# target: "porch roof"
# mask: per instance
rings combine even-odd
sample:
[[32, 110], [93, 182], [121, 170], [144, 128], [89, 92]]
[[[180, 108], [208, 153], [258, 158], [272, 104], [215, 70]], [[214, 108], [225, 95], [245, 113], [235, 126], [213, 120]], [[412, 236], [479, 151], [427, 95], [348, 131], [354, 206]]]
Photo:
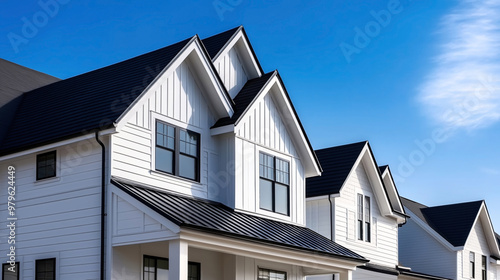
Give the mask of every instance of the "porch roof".
[[161, 191], [112, 179], [111, 183], [150, 208], [182, 228], [191, 229], [229, 237], [263, 243], [302, 251], [362, 262], [369, 262], [364, 257], [332, 241], [308, 228], [239, 212], [220, 203]]

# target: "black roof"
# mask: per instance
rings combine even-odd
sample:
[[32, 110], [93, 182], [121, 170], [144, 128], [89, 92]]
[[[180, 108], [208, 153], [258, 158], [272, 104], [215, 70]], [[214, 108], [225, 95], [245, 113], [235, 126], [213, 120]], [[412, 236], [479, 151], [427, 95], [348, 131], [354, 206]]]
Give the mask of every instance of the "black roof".
[[242, 27], [240, 26], [212, 36], [202, 40], [203, 43], [209, 55], [212, 59], [216, 57], [217, 55], [234, 35], [237, 31], [241, 29]]
[[306, 197], [310, 197], [333, 194], [339, 193], [339, 192], [343, 185], [356, 161], [365, 145], [369, 142], [366, 141], [356, 143], [316, 150], [316, 155], [322, 167], [323, 171], [322, 176], [310, 178], [306, 179]]
[[252, 102], [258, 94], [267, 83], [277, 72], [275, 71], [264, 74], [263, 76], [249, 80], [245, 84], [238, 94], [235, 96], [234, 101], [235, 104], [234, 109], [234, 113], [232, 117], [227, 117], [219, 119], [212, 127], [218, 127], [236, 123], [246, 109]]
[[464, 246], [471, 231], [474, 225], [476, 218], [483, 203], [483, 201], [478, 201], [429, 207], [403, 197], [402, 198], [403, 205], [416, 215], [451, 244], [454, 246]]
[[497, 233], [495, 233], [496, 238], [499, 248], [500, 246], [500, 235]]
[[173, 59], [191, 39], [187, 39], [180, 42], [136, 57], [102, 68], [63, 80], [24, 93], [10, 127], [1, 144], [0, 154], [6, 154], [85, 134], [95, 130], [100, 130], [112, 127], [114, 122], [156, 77]]
[[229, 237], [248, 240], [254, 242], [260, 242], [329, 256], [333, 256], [361, 262], [367, 262], [365, 258], [317, 233], [308, 228], [277, 221], [235, 211], [225, 205], [215, 202], [169, 193], [127, 183], [122, 182], [112, 179], [113, 184], [177, 225], [182, 227]]
[[399, 275], [404, 275], [411, 276], [417, 278], [432, 280], [451, 280], [448, 278], [441, 277], [439, 276], [431, 275], [413, 271], [409, 269], [400, 267], [390, 267], [369, 263], [367, 263], [361, 266], [358, 266], [358, 268], [371, 271], [385, 274], [398, 276]]
[[386, 168], [387, 170], [389, 166], [387, 165], [383, 165], [385, 166], [379, 166], [379, 170], [380, 174], [383, 174], [386, 170]]

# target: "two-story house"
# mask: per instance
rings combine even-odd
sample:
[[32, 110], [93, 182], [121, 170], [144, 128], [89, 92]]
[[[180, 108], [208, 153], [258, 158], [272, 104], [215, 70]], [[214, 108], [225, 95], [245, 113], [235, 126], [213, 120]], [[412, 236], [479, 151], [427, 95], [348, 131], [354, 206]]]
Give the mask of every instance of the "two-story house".
[[406, 211], [411, 217], [406, 225], [399, 231], [400, 245], [400, 258], [404, 263], [427, 273], [439, 273], [449, 278], [458, 280], [467, 279], [495, 280], [499, 278], [498, 272], [500, 256], [499, 246], [497, 242], [486, 205], [484, 201], [478, 201], [430, 207], [408, 199], [402, 198]]
[[[0, 141], [0, 167], [1, 173], [0, 220], [12, 219], [15, 228], [0, 227], [0, 252], [13, 252], [13, 256], [1, 255], [2, 279], [143, 279], [271, 279], [303, 279], [308, 275], [339, 273], [341, 279], [352, 279], [352, 270], [368, 261], [363, 256], [305, 227], [306, 179], [321, 174], [321, 168], [278, 72], [264, 73], [243, 28], [239, 27], [202, 40], [196, 36], [163, 48], [99, 69], [24, 92]], [[384, 208], [392, 219], [404, 220], [404, 216]], [[7, 236], [14, 236], [15, 245], [8, 244]], [[15, 200], [15, 206], [8, 210], [8, 200]], [[383, 228], [381, 220], [376, 227]]]
[[[407, 222], [407, 217], [388, 166], [378, 167], [368, 141], [317, 150], [316, 153], [323, 169], [322, 176], [307, 179], [306, 187], [307, 205], [307, 226], [333, 241], [359, 253], [368, 258], [370, 262], [361, 266], [353, 274], [353, 279], [446, 279], [441, 277], [420, 273], [400, 264], [398, 256], [398, 228]], [[324, 275], [310, 278], [323, 280], [336, 279], [334, 275]]]

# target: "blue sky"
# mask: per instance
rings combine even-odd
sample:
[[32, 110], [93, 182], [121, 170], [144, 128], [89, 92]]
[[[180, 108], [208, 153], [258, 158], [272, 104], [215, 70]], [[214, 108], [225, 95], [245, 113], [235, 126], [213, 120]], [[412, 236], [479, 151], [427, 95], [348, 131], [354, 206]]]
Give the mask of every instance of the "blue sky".
[[495, 227], [500, 232], [500, 148], [500, 94], [499, 89], [500, 59], [500, 5], [492, 1], [429, 1], [391, 0], [369, 1], [352, 0], [346, 1], [223, 0], [209, 1], [109, 1], [41, 0], [32, 2], [6, 1], [0, 12], [2, 23], [0, 27], [0, 53], [2, 58], [62, 78], [66, 78], [123, 60], [170, 44], [197, 34], [203, 38], [240, 25], [244, 26], [257, 55], [265, 71], [279, 70], [315, 149], [366, 140], [370, 141], [378, 163], [390, 165], [401, 195], [428, 205], [435, 205], [485, 199]]

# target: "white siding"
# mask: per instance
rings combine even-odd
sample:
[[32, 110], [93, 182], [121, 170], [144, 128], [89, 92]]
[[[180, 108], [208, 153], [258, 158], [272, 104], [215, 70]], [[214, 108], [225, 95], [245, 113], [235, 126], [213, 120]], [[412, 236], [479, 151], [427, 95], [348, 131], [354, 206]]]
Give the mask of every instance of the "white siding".
[[462, 261], [463, 267], [463, 272], [464, 278], [469, 278], [469, 252], [475, 252], [475, 272], [476, 278], [480, 278], [481, 272], [481, 257], [486, 255], [488, 266], [488, 279], [495, 279], [495, 276], [494, 276], [496, 268], [492, 266], [489, 262], [490, 258], [490, 250], [484, 232], [482, 223], [479, 218], [476, 223], [467, 240], [466, 245], [464, 249], [464, 257]]
[[436, 275], [453, 279], [457, 279], [457, 259], [460, 258], [457, 253], [446, 248], [433, 237], [419, 226], [412, 219], [408, 219], [407, 223], [399, 229], [399, 255], [400, 263], [404, 266], [413, 268], [412, 270], [429, 274]]
[[[340, 197], [335, 197], [335, 228], [336, 242], [358, 253], [368, 259], [373, 263], [390, 266], [395, 266], [398, 262], [398, 226], [396, 220], [381, 215], [375, 195], [372, 189], [372, 185], [366, 173], [362, 163], [360, 163], [355, 170], [349, 177], [340, 193]], [[371, 226], [371, 242], [357, 240], [357, 228], [356, 224], [357, 202], [357, 194], [362, 194], [371, 198], [371, 213], [372, 217]]]
[[[244, 210], [254, 212], [271, 217], [300, 224], [305, 224], [305, 180], [303, 166], [297, 154], [293, 143], [285, 127], [280, 113], [278, 109], [275, 105], [270, 93], [268, 94], [258, 102], [253, 110], [245, 115], [236, 128], [235, 153], [235, 207]], [[290, 217], [281, 216], [268, 211], [260, 210], [259, 205], [259, 152], [268, 153], [290, 162]]]
[[[94, 139], [90, 139], [70, 145], [62, 146], [57, 149], [57, 177], [36, 182], [36, 155], [32, 154], [9, 160], [0, 163], [0, 168], [5, 171], [10, 164], [16, 168], [16, 214], [18, 218], [16, 230], [16, 254], [21, 262], [21, 279], [34, 279], [35, 260], [55, 257], [58, 279], [97, 279], [99, 275], [100, 242], [101, 160], [101, 149]], [[7, 217], [7, 200], [6, 191], [2, 191], [0, 195], [0, 218], [5, 222]], [[7, 242], [0, 242], [0, 252], [7, 252]], [[6, 227], [0, 227], [0, 236], [9, 236]], [[2, 172], [0, 178], [3, 182], [7, 182], [6, 172]], [[0, 257], [0, 262], [5, 263], [7, 257], [3, 253]], [[6, 189], [3, 184], [2, 190]]]
[[[122, 130], [112, 137], [112, 166], [111, 175], [179, 192], [204, 198], [208, 198], [227, 203], [227, 185], [220, 184], [219, 164], [208, 164], [219, 162], [219, 153], [215, 139], [210, 134], [210, 127], [215, 123], [215, 119], [205, 99], [204, 95], [198, 86], [195, 77], [190, 70], [189, 63], [184, 61], [169, 77], [161, 77], [155, 87], [151, 88], [144, 98], [149, 98], [143, 105], [134, 107], [136, 111], [124, 126]], [[200, 169], [200, 183], [194, 182], [154, 171], [154, 129], [155, 119], [160, 119], [168, 123], [187, 128], [201, 134]]]
[[248, 79], [238, 54], [234, 47], [232, 49], [219, 59], [219, 61], [216, 66], [217, 71], [219, 74], [223, 82], [231, 97], [234, 98], [238, 93], [244, 85]]
[[331, 237], [331, 232], [330, 209], [330, 203], [327, 198], [322, 199], [308, 200], [306, 203], [306, 226], [311, 229], [330, 239]]

